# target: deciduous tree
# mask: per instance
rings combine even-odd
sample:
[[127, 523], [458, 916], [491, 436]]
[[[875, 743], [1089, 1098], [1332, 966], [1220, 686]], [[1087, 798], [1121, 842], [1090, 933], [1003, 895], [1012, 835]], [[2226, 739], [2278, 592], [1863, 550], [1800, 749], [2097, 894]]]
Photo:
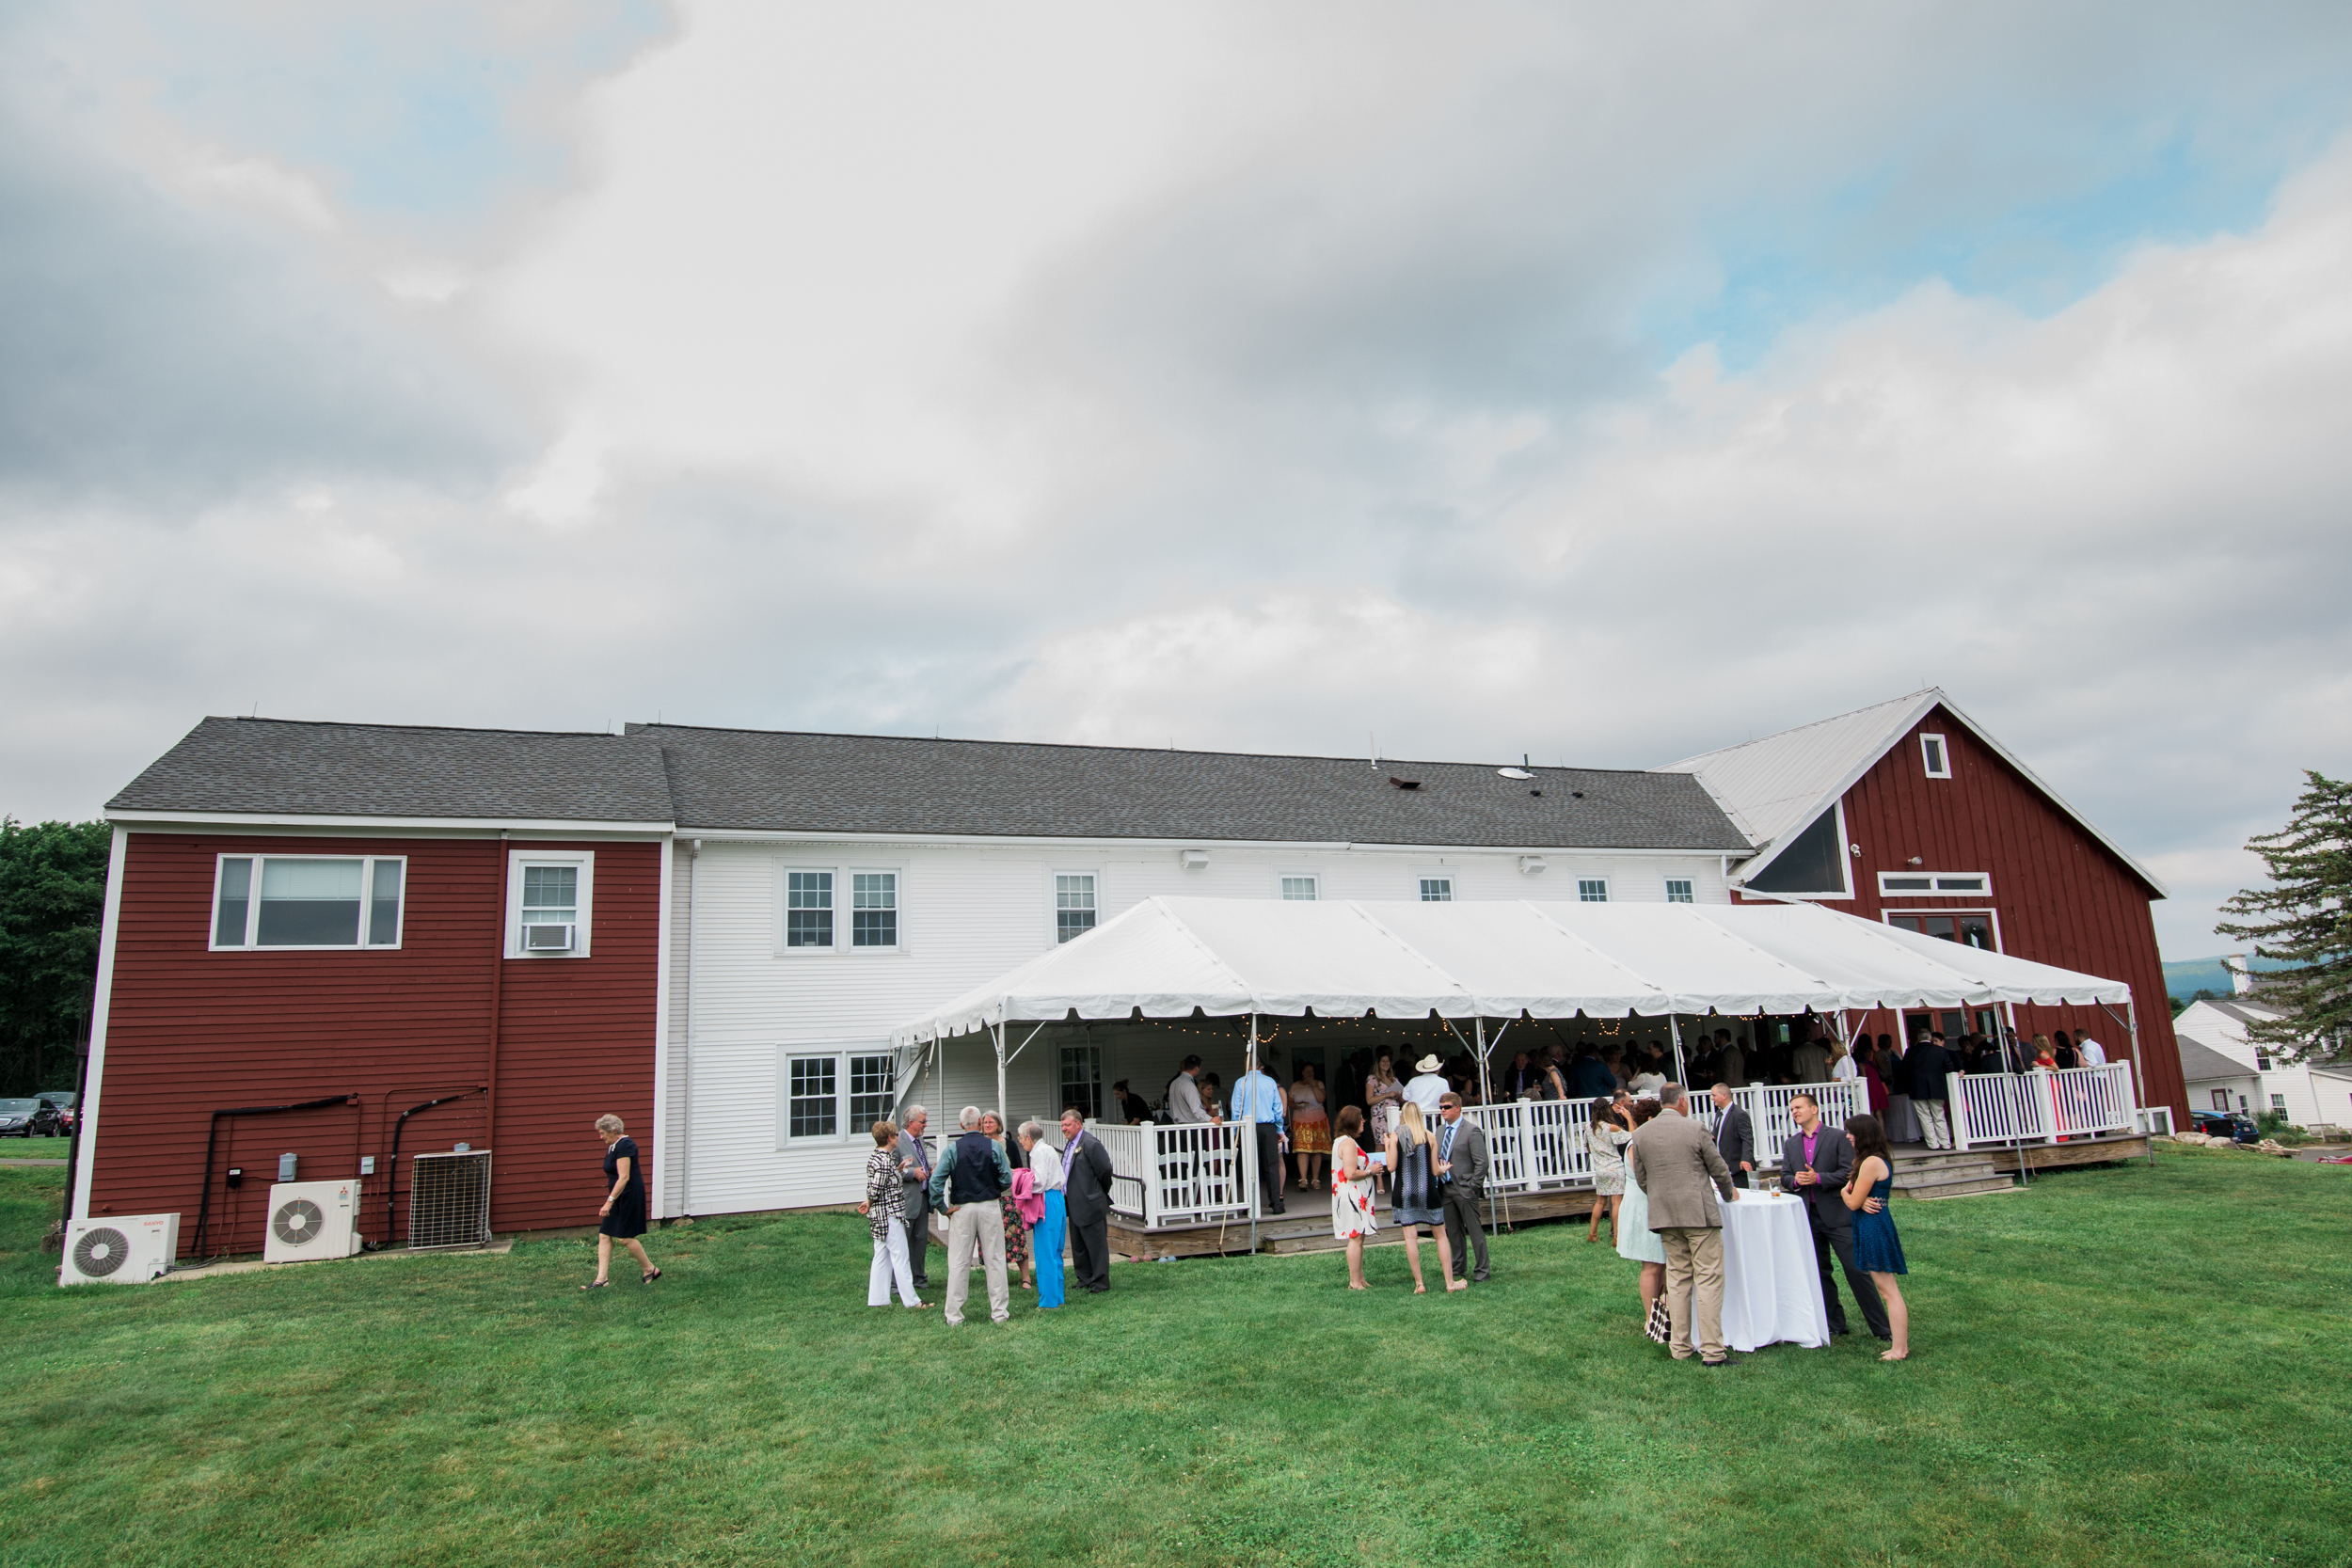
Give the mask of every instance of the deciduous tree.
[[109, 824], [48, 822], [30, 827], [0, 817], [0, 1092], [19, 1095], [72, 1085], [74, 1067], [72, 1051], [95, 973], [111, 839]]

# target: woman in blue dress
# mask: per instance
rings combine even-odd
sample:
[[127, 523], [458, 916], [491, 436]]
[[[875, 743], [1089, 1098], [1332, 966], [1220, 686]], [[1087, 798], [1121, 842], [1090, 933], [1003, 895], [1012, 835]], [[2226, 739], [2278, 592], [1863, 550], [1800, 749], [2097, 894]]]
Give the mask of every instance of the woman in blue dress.
[[1402, 1228], [1416, 1293], [1425, 1293], [1418, 1237], [1421, 1227], [1430, 1227], [1438, 1245], [1442, 1277], [1449, 1291], [1468, 1289], [1468, 1281], [1455, 1282], [1452, 1274], [1450, 1240], [1444, 1226], [1440, 1196], [1432, 1168], [1433, 1140], [1419, 1105], [1408, 1100], [1400, 1104], [1398, 1123], [1388, 1143], [1389, 1165], [1394, 1173], [1392, 1187], [1393, 1218]]
[[[1639, 1285], [1644, 1324], [1647, 1323], [1654, 1307], [1664, 1291], [1666, 1258], [1661, 1239], [1648, 1227], [1648, 1199], [1629, 1164], [1625, 1168], [1622, 1200], [1613, 1223], [1616, 1250], [1622, 1258], [1640, 1263]], [[1662, 1113], [1660, 1100], [1645, 1097], [1630, 1103], [1629, 1117], [1636, 1131]]]
[[1876, 1116], [1862, 1114], [1847, 1119], [1844, 1129], [1852, 1141], [1857, 1163], [1853, 1177], [1841, 1194], [1848, 1208], [1855, 1212], [1853, 1239], [1855, 1264], [1869, 1275], [1884, 1304], [1891, 1330], [1892, 1346], [1881, 1354], [1881, 1360], [1897, 1361], [1909, 1357], [1908, 1309], [1896, 1277], [1908, 1273], [1898, 1232], [1886, 1206], [1891, 1188], [1891, 1151], [1882, 1124]]

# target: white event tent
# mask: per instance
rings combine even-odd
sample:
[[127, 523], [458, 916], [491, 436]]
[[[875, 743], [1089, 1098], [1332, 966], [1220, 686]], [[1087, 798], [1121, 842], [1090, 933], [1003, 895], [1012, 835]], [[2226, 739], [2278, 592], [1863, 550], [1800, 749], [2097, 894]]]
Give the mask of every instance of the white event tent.
[[1157, 896], [899, 1028], [892, 1037], [900, 1050], [979, 1030], [994, 1031], [1001, 1093], [1007, 1023], [1215, 1015], [1482, 1019], [1780, 1014], [1888, 1008], [1955, 1008], [2017, 1003], [2130, 1006], [2127, 985], [1911, 932], [1811, 905], [1740, 906], [1474, 901], [1449, 902], [1281, 901]]

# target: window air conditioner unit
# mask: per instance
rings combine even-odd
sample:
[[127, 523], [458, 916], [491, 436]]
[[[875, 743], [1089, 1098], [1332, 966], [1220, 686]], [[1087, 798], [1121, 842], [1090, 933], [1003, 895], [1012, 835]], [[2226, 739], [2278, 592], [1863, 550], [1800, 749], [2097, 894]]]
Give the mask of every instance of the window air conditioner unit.
[[92, 1283], [135, 1284], [150, 1282], [168, 1271], [177, 1254], [181, 1216], [176, 1213], [72, 1220], [68, 1226], [59, 1277], [60, 1286]]
[[356, 1179], [339, 1181], [276, 1183], [271, 1186], [263, 1259], [266, 1263], [300, 1262], [352, 1256], [360, 1250], [361, 1239], [357, 1224], [362, 1186]]
[[492, 1239], [490, 1225], [491, 1152], [487, 1149], [417, 1154], [412, 1164], [408, 1245], [412, 1250], [486, 1245]]
[[576, 947], [577, 927], [574, 923], [559, 924], [531, 924], [523, 927], [523, 949], [528, 952], [570, 952]]

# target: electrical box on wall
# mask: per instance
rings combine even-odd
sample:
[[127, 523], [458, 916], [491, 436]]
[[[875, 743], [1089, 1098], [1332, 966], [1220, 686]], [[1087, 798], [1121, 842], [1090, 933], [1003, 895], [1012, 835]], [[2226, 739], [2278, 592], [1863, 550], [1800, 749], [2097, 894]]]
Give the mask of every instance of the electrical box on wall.
[[366, 1177], [374, 1175], [375, 1156], [362, 1156], [360, 1160], [360, 1176]]
[[278, 1162], [277, 1180], [281, 1183], [292, 1182], [296, 1180], [297, 1157], [294, 1152], [281, 1153]]

